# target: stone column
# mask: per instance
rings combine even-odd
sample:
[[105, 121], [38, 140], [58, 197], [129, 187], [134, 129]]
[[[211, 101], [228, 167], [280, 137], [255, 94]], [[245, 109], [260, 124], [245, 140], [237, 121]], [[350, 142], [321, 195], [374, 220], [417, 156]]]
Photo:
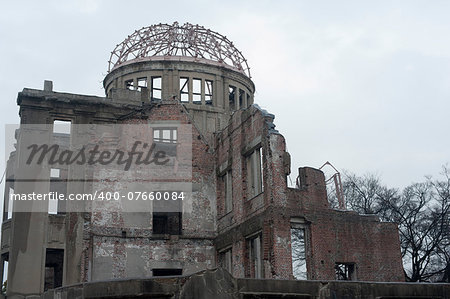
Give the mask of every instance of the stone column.
[[[45, 272], [45, 247], [46, 233], [45, 228], [48, 217], [48, 201], [16, 201], [13, 206], [13, 212], [11, 234], [11, 247], [9, 256], [8, 279], [7, 295], [12, 297], [16, 295], [37, 295], [43, 292]], [[39, 165], [35, 163], [27, 165], [28, 153], [27, 146], [34, 143], [39, 144], [45, 143], [49, 144], [51, 139], [51, 125], [30, 126], [29, 124], [38, 123], [47, 118], [46, 112], [40, 112], [32, 110], [28, 110], [21, 108], [22, 123], [18, 141], [18, 152], [15, 170], [15, 194], [45, 194], [49, 192], [50, 168], [43, 164]], [[28, 123], [25, 129], [24, 118]]]

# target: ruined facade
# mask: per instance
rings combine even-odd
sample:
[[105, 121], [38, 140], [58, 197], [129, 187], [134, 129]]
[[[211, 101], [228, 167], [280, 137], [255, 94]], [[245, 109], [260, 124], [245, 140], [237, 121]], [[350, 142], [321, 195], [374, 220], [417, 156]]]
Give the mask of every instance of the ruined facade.
[[[19, 93], [17, 102], [20, 107], [21, 127], [16, 133], [17, 144], [8, 161], [6, 174], [5, 199], [10, 199], [12, 194], [26, 194], [52, 191], [67, 194], [93, 193], [99, 191], [131, 192], [132, 186], [124, 180], [142, 179], [151, 173], [96, 169], [92, 171], [85, 165], [26, 164], [27, 153], [26, 140], [37, 139], [59, 144], [59, 152], [82, 143], [88, 134], [82, 125], [123, 125], [151, 125], [147, 130], [122, 130], [126, 143], [139, 137], [173, 152], [176, 161], [171, 167], [179, 172], [180, 157], [184, 157], [180, 136], [189, 136], [190, 174], [182, 181], [190, 186], [185, 200], [178, 202], [177, 210], [160, 212], [153, 202], [148, 212], [101, 208], [87, 211], [70, 209], [61, 202], [52, 207], [49, 202], [35, 202], [32, 210], [20, 210], [22, 203], [5, 200], [2, 230], [1, 253], [3, 267], [7, 266], [7, 294], [36, 295], [53, 288], [85, 282], [95, 282], [113, 279], [190, 275], [202, 270], [222, 267], [238, 278], [260, 278], [321, 280], [404, 281], [398, 232], [396, 224], [380, 222], [375, 216], [361, 215], [349, 211], [332, 209], [328, 203], [324, 174], [319, 170], [307, 167], [298, 168], [298, 188], [287, 187], [287, 175], [291, 173], [290, 156], [286, 151], [285, 139], [275, 128], [274, 117], [254, 104], [255, 88], [245, 59], [229, 40], [215, 32], [188, 24], [145, 27], [131, 35], [112, 52], [109, 71], [103, 83], [107, 96], [101, 97], [55, 92], [50, 81], [45, 82], [44, 90], [25, 89]], [[96, 143], [105, 148], [119, 147], [124, 144], [104, 134]], [[54, 129], [61, 121], [71, 129], [60, 134]], [[36, 130], [26, 129], [29, 124], [42, 125]]]

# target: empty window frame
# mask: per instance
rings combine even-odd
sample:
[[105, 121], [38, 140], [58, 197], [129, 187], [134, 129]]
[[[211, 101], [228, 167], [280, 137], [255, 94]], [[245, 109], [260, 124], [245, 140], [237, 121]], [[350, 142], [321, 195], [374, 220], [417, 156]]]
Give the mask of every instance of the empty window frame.
[[177, 143], [177, 128], [154, 128], [153, 131], [153, 138], [154, 142], [169, 143]]
[[356, 280], [355, 265], [354, 263], [337, 263], [336, 262], [335, 267], [336, 280]]
[[212, 105], [213, 103], [213, 81], [209, 80], [205, 80], [204, 83], [205, 81], [204, 87], [205, 85], [205, 104], [208, 105]]
[[224, 210], [225, 214], [226, 214], [232, 211], [233, 207], [232, 194], [233, 190], [232, 183], [232, 173], [231, 169], [227, 171], [226, 171], [224, 175], [223, 174], [221, 178], [223, 183], [223, 190], [224, 206]]
[[56, 135], [56, 134], [61, 135], [70, 135], [71, 133], [71, 121], [69, 120], [54, 120], [53, 125], [53, 134]]
[[44, 291], [62, 286], [63, 276], [64, 249], [46, 249], [45, 272]]
[[249, 238], [247, 242], [248, 244], [247, 246], [248, 250], [250, 277], [255, 278], [261, 278], [263, 277], [262, 258], [262, 247], [261, 236], [259, 233], [258, 235], [253, 237]]
[[182, 212], [153, 212], [153, 228], [152, 230], [153, 234], [162, 234], [177, 235], [181, 235], [182, 227]]
[[228, 99], [229, 97], [229, 106], [230, 110], [235, 110], [236, 108], [236, 103], [235, 99], [236, 95], [236, 87], [232, 86], [229, 86], [229, 91], [228, 89], [229, 94]]
[[251, 198], [263, 192], [263, 172], [262, 165], [263, 167], [262, 158], [262, 152], [261, 148], [256, 148], [251, 154], [247, 156], [247, 173], [248, 183], [249, 197]]
[[8, 204], [7, 209], [7, 219], [11, 219], [12, 218], [13, 210], [13, 200], [10, 200], [12, 195], [13, 197], [14, 195], [14, 190], [13, 188], [9, 188]]
[[131, 80], [126, 80], [125, 83], [125, 88], [129, 90], [135, 90], [134, 81], [133, 79], [129, 79]]
[[158, 269], [152, 269], [152, 272], [153, 276], [178, 276], [182, 275], [182, 269], [172, 268], [162, 268]]
[[202, 95], [201, 84], [202, 80], [200, 79], [193, 79], [192, 84], [193, 88], [192, 86], [193, 103], [196, 104], [201, 104], [202, 102]]
[[[60, 177], [60, 169], [51, 169], [50, 172], [50, 192], [57, 193], [58, 185]], [[48, 202], [48, 213], [51, 214], [57, 214], [58, 212], [58, 202], [57, 200], [49, 199]]]
[[[162, 152], [168, 157], [176, 157], [177, 153], [177, 127], [171, 127], [167, 128], [153, 128], [153, 141], [155, 144], [154, 153]], [[170, 161], [168, 165], [176, 161]]]
[[180, 101], [183, 102], [188, 103], [189, 101], [189, 78], [183, 77], [181, 77], [180, 80]]
[[218, 256], [218, 260], [219, 266], [227, 270], [230, 274], [234, 273], [232, 271], [232, 248], [230, 247], [226, 249], [219, 252]]
[[154, 100], [161, 100], [162, 98], [162, 78], [159, 76], [154, 76], [156, 77], [151, 77], [151, 99]]
[[303, 280], [307, 279], [306, 252], [306, 239], [305, 228], [298, 224], [292, 222], [291, 227], [291, 253], [292, 263], [293, 275], [295, 279]]
[[[53, 195], [54, 200], [49, 198], [48, 207], [48, 214], [63, 214], [65, 211], [65, 201], [56, 200], [58, 199], [60, 193], [66, 196], [67, 190], [67, 177], [63, 177], [63, 171], [60, 169], [51, 168], [50, 171], [50, 192], [53, 192], [54, 196]], [[68, 172], [64, 172], [65, 174]]]
[[11, 181], [6, 180], [4, 195], [4, 204], [3, 209], [4, 207], [3, 214], [3, 221], [7, 220], [12, 218], [13, 211], [14, 195], [14, 183], [12, 178]]
[[246, 103], [247, 107], [250, 106], [251, 102], [251, 99], [249, 94], [248, 93], [246, 94], [247, 102]]
[[142, 77], [137, 79], [137, 89], [138, 91], [142, 91], [143, 88], [147, 88], [147, 79], [146, 77]]
[[50, 178], [60, 178], [61, 172], [61, 170], [59, 169], [52, 168], [50, 171]]
[[2, 293], [5, 294], [7, 289], [8, 270], [9, 257], [9, 253], [6, 253], [1, 255], [2, 269], [1, 276], [2, 274], [1, 285]]
[[177, 235], [181, 235], [182, 229], [182, 203], [180, 199], [175, 200], [153, 200], [153, 222], [152, 230], [153, 234], [162, 234]]

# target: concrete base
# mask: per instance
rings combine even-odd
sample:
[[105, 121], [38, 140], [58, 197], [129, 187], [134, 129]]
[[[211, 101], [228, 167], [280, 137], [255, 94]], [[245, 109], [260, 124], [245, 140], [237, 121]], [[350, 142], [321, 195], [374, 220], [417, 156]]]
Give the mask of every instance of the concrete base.
[[122, 280], [87, 283], [60, 288], [46, 292], [40, 298], [45, 299], [58, 299], [111, 298], [161, 298], [230, 299], [243, 298], [247, 299], [256, 298], [310, 298], [320, 299], [343, 298], [349, 299], [415, 298], [450, 298], [450, 284], [410, 283], [349, 282], [339, 281], [306, 281], [284, 280], [252, 279], [235, 279], [225, 270], [220, 268], [212, 270], [206, 270], [189, 276], [146, 279]]

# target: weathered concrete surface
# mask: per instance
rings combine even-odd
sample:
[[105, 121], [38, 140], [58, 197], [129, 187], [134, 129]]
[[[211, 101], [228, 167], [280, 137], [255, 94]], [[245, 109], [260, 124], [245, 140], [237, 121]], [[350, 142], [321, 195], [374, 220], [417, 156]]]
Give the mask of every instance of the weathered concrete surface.
[[191, 275], [182, 287], [179, 294], [179, 298], [194, 298], [203, 299], [214, 298], [221, 299], [238, 298], [238, 292], [236, 282], [230, 274], [222, 268], [212, 270], [204, 271]]
[[354, 299], [397, 298], [449, 298], [450, 294], [450, 284], [408, 283], [387, 283], [331, 281], [305, 281], [283, 280], [267, 280], [245, 279], [237, 279], [238, 286], [240, 295], [244, 298], [318, 298], [322, 299], [341, 298]]
[[398, 283], [343, 282], [339, 281], [306, 281], [284, 280], [254, 279], [235, 279], [225, 270], [218, 268], [197, 273], [190, 276], [149, 279], [124, 280], [87, 283], [55, 289], [45, 293], [39, 298], [46, 299], [67, 299], [72, 298], [76, 299], [99, 298], [151, 298], [198, 299], [279, 298], [306, 298], [325, 299], [340, 298], [353, 299], [400, 298], [443, 299], [450, 298], [450, 284]]

